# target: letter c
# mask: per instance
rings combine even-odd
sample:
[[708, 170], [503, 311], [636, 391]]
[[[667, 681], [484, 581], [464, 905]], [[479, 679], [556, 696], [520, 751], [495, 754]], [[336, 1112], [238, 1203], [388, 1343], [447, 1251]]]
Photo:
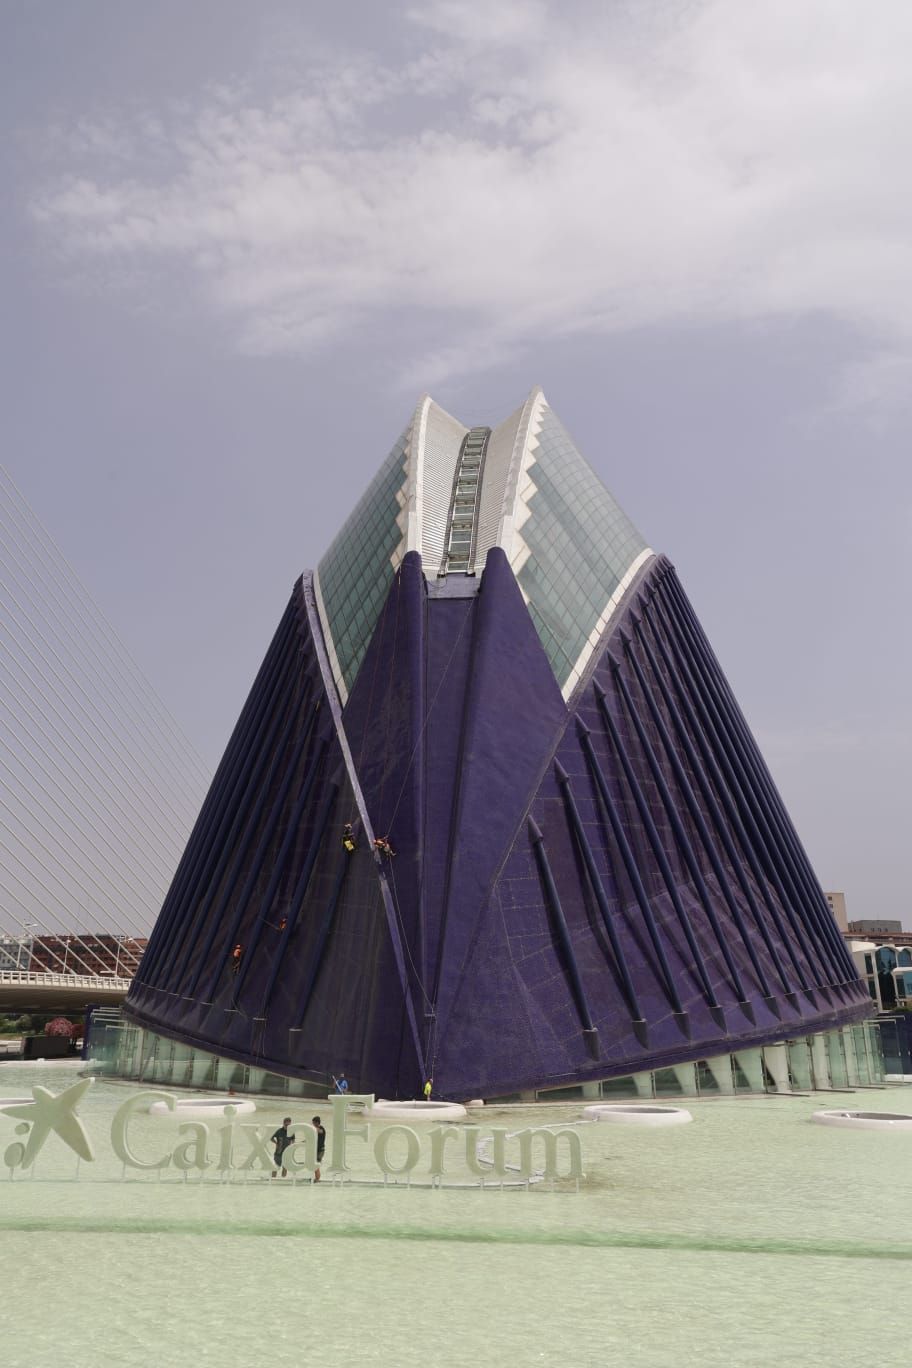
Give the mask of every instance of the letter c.
[[167, 1168], [171, 1162], [170, 1153], [156, 1161], [145, 1162], [137, 1158], [130, 1148], [127, 1134], [129, 1122], [142, 1103], [160, 1100], [164, 1102], [170, 1111], [174, 1111], [176, 1103], [175, 1096], [164, 1092], [151, 1090], [138, 1093], [128, 1099], [116, 1112], [111, 1125], [111, 1142], [114, 1152], [124, 1165], [141, 1170], [159, 1170]]

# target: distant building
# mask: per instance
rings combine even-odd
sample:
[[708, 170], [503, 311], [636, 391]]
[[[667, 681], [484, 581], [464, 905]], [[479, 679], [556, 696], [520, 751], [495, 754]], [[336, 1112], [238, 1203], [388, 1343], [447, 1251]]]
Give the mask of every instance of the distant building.
[[864, 979], [869, 993], [879, 1012], [890, 1011], [898, 1007], [903, 1008], [912, 1003], [912, 935], [903, 937], [907, 943], [876, 943], [872, 940], [850, 939], [848, 944], [860, 974]]
[[20, 970], [24, 963], [27, 967], [29, 949], [28, 943], [14, 937], [1, 937], [0, 942], [0, 972]]
[[885, 935], [904, 934], [901, 920], [867, 919], [851, 921], [847, 928], [850, 933], [862, 935], [876, 935], [881, 936]]
[[859, 919], [848, 921], [846, 910], [846, 901], [844, 893], [829, 891], [824, 896], [838, 926], [849, 943], [851, 950], [857, 961], [857, 944], [863, 941], [871, 941], [874, 945], [891, 944], [895, 946], [912, 946], [912, 932], [904, 931], [902, 921], [894, 919]]
[[45, 935], [34, 937], [28, 944], [20, 968], [35, 972], [64, 973], [132, 978], [136, 971], [147, 944], [147, 938], [100, 933], [84, 933], [78, 936], [74, 935], [57, 936]]
[[0, 938], [0, 972], [46, 973], [133, 978], [147, 944], [147, 938], [105, 933], [84, 933], [80, 935], [47, 935]]
[[824, 896], [840, 930], [844, 933], [848, 930], [845, 896], [843, 892], [835, 891], [827, 891]]

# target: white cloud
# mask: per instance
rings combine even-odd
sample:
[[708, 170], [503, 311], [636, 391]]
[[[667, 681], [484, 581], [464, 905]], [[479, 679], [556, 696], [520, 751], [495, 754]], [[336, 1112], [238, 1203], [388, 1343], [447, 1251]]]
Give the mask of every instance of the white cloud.
[[473, 0], [428, 0], [423, 5], [406, 10], [410, 20], [465, 44], [479, 48], [514, 44], [543, 37], [548, 25], [548, 10], [542, 0], [501, 0], [481, 6]]
[[687, 6], [640, 5], [621, 17], [587, 6], [572, 23], [566, 7], [504, 1], [482, 8], [457, 0], [441, 0], [412, 11], [412, 33], [425, 47], [397, 67], [374, 56], [321, 63], [292, 87], [255, 100], [255, 80], [213, 91], [193, 113], [161, 107], [104, 119], [90, 111], [64, 146], [70, 172], [46, 184], [33, 205], [37, 221], [71, 257], [133, 265], [145, 283], [150, 269], [192, 271], [203, 302], [248, 350], [296, 353], [396, 309], [446, 326], [432, 362], [439, 373], [507, 353], [544, 334], [619, 330], [649, 323], [824, 313], [869, 331], [897, 375], [912, 352], [912, 325], [907, 304], [912, 283], [912, 193], [906, 172], [912, 93], [906, 72], [912, 11], [902, 0], [882, 0], [875, 23], [861, 8], [819, 0], [770, 0], [758, 7], [723, 0]]
[[898, 410], [907, 411], [912, 407], [912, 351], [878, 351], [853, 363], [846, 369], [842, 392], [834, 408], [843, 411], [863, 410], [876, 428], [884, 427], [889, 417]]

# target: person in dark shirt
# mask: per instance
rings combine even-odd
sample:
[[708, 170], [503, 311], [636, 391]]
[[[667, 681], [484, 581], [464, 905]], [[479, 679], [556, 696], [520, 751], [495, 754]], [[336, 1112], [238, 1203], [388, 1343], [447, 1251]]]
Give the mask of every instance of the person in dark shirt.
[[270, 1137], [275, 1146], [274, 1159], [275, 1167], [272, 1172], [272, 1177], [276, 1178], [278, 1168], [281, 1167], [281, 1177], [287, 1176], [287, 1170], [282, 1164], [283, 1151], [295, 1142], [295, 1135], [289, 1135], [287, 1127], [291, 1124], [291, 1117], [286, 1117], [283, 1121], [283, 1125]]
[[312, 1119], [312, 1124], [317, 1133], [316, 1166], [314, 1179], [315, 1183], [321, 1181], [321, 1171], [320, 1166], [324, 1158], [326, 1142], [326, 1133], [325, 1129], [322, 1125], [320, 1116], [314, 1116]]

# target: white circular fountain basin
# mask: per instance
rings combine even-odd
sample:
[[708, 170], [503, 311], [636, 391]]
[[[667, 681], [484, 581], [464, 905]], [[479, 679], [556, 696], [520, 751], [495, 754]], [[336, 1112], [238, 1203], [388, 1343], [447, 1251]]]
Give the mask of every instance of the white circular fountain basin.
[[813, 1113], [811, 1120], [818, 1124], [863, 1129], [901, 1129], [912, 1130], [912, 1115], [895, 1113], [835, 1110], [822, 1110]]
[[633, 1124], [653, 1127], [678, 1125], [687, 1123], [693, 1120], [691, 1113], [684, 1108], [657, 1106], [609, 1104], [597, 1104], [585, 1107], [584, 1115], [588, 1120], [620, 1124]]
[[[225, 1096], [210, 1098], [179, 1099], [172, 1110], [165, 1101], [158, 1101], [151, 1104], [149, 1110], [150, 1115], [202, 1119], [220, 1119], [226, 1115], [241, 1115], [253, 1113], [256, 1109], [255, 1102]], [[233, 1109], [232, 1113], [227, 1112], [228, 1107]]]
[[366, 1114], [377, 1119], [394, 1118], [413, 1120], [456, 1120], [465, 1118], [467, 1114], [465, 1106], [458, 1103], [439, 1101], [426, 1101], [417, 1099], [400, 1101], [377, 1099]]

